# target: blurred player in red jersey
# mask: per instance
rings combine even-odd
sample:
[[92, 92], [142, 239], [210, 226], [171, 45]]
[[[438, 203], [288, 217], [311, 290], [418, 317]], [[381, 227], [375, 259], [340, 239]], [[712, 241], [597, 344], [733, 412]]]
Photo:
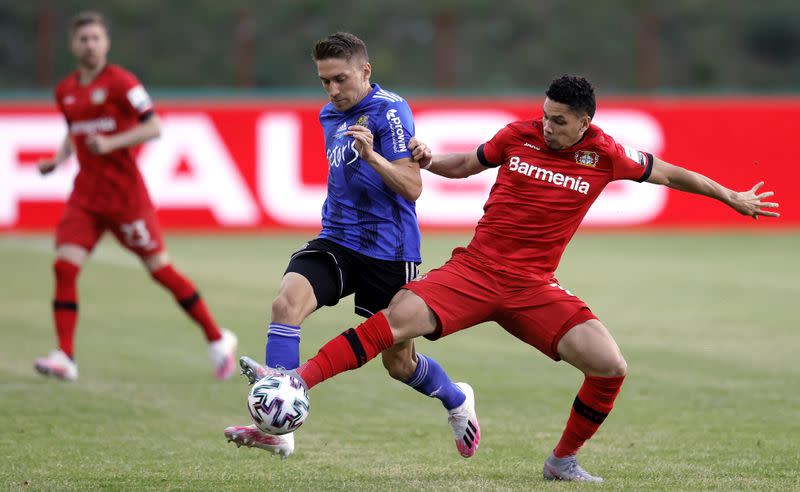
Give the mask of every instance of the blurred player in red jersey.
[[407, 284], [385, 309], [355, 328], [355, 333], [334, 338], [296, 371], [309, 388], [343, 371], [354, 369], [392, 345], [418, 336], [437, 339], [487, 321], [495, 321], [508, 332], [556, 361], [563, 359], [584, 373], [585, 379], [575, 399], [562, 437], [544, 463], [543, 476], [550, 480], [603, 481], [580, 467], [575, 457], [580, 447], [595, 433], [612, 408], [627, 372], [627, 365], [613, 337], [583, 301], [561, 286], [554, 276], [563, 251], [594, 201], [609, 182], [622, 179], [648, 182], [717, 199], [743, 215], [777, 217], [777, 213], [767, 210], [779, 204], [765, 201], [773, 192], [758, 193], [761, 183], [746, 191], [735, 192], [700, 174], [667, 163], [650, 154], [619, 144], [591, 122], [595, 112], [594, 89], [585, 78], [564, 76], [553, 81], [546, 93], [542, 119], [512, 122], [474, 152], [432, 156], [426, 146], [416, 141], [410, 144], [422, 168], [449, 178], [464, 178], [495, 166], [500, 168], [472, 241], [466, 248], [456, 248], [447, 264]]
[[237, 339], [232, 332], [219, 328], [193, 284], [173, 267], [165, 249], [155, 211], [134, 158], [134, 147], [160, 135], [160, 124], [147, 92], [134, 75], [118, 66], [106, 63], [110, 44], [107, 24], [101, 13], [86, 11], [74, 16], [70, 30], [71, 50], [77, 61], [78, 69], [59, 83], [55, 90], [56, 102], [68, 125], [68, 133], [53, 158], [38, 162], [41, 174], [49, 174], [75, 150], [80, 167], [64, 214], [56, 230], [55, 290], [53, 309], [59, 348], [48, 355], [35, 361], [35, 369], [42, 374], [66, 380], [76, 380], [79, 372], [73, 358], [73, 341], [78, 312], [77, 277], [83, 264], [104, 232], [109, 229], [123, 246], [139, 256], [155, 281], [169, 290], [180, 305], [203, 330], [209, 344], [209, 354], [217, 378], [226, 379], [233, 373]]

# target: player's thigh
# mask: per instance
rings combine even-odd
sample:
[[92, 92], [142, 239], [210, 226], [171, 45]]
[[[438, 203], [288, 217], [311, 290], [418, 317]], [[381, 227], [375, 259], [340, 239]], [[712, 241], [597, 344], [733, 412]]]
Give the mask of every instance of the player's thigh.
[[405, 285], [416, 278], [418, 274], [418, 264], [410, 261], [393, 261], [370, 258], [355, 252], [349, 262], [352, 272], [350, 276], [355, 288], [354, 304], [356, 314], [366, 317], [370, 317], [388, 306], [397, 292]]
[[293, 305], [299, 303], [308, 306], [313, 305], [305, 316], [322, 306], [333, 306], [337, 304], [340, 298], [346, 295], [345, 276], [341, 266], [342, 258], [327, 244], [315, 240], [306, 244], [303, 248], [292, 255], [286, 269], [276, 301], [280, 303], [287, 302]]
[[627, 372], [627, 365], [617, 344], [610, 332], [598, 319], [589, 319], [570, 328], [561, 339], [558, 345], [558, 353], [563, 360], [569, 363], [588, 375], [605, 376], [624, 376]]
[[144, 260], [163, 251], [164, 247], [163, 237], [159, 223], [157, 219], [155, 209], [148, 206], [137, 210], [113, 215], [108, 218], [108, 226], [121, 245]]
[[496, 312], [493, 319], [512, 335], [537, 349], [554, 360], [560, 360], [558, 345], [565, 333], [578, 324], [596, 317], [582, 300], [568, 292], [555, 282], [531, 282], [530, 287], [507, 292], [501, 309]]
[[104, 225], [102, 219], [96, 214], [77, 207], [68, 205], [56, 228], [55, 241], [56, 255], [78, 265], [82, 264], [94, 248], [104, 232]]
[[[476, 325], [489, 320], [500, 303], [500, 290], [497, 282], [492, 273], [464, 259], [462, 255], [454, 255], [444, 266], [435, 269], [407, 284], [403, 288], [421, 299], [434, 315], [437, 321], [434, 331], [425, 335], [428, 339], [434, 340]], [[396, 297], [392, 304], [396, 302]]]

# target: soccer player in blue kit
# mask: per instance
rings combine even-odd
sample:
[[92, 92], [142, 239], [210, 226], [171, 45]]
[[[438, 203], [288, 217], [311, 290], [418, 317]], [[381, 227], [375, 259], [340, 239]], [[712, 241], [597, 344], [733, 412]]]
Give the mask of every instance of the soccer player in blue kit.
[[[317, 42], [312, 52], [320, 80], [330, 99], [320, 112], [320, 121], [324, 132], [328, 166], [328, 194], [322, 209], [322, 232], [292, 255], [272, 307], [266, 347], [266, 367], [247, 357], [241, 357], [240, 364], [251, 384], [277, 369], [292, 370], [299, 366], [300, 324], [321, 306], [333, 306], [342, 298], [354, 293], [355, 313], [367, 318], [387, 307], [394, 294], [404, 285], [416, 277], [420, 261], [420, 235], [414, 203], [422, 191], [419, 165], [412, 160], [408, 144], [415, 131], [410, 108], [403, 98], [370, 82], [371, 69], [366, 46], [359, 38], [349, 33], [339, 32]], [[465, 383], [453, 383], [440, 365], [432, 358], [416, 353], [413, 340], [382, 352], [383, 363], [390, 375], [424, 394], [442, 400], [455, 436], [456, 447], [462, 456], [471, 457], [477, 449], [480, 435], [472, 388]], [[227, 439], [239, 445], [261, 448], [286, 457], [294, 451], [293, 433], [276, 436], [264, 433], [252, 425], [227, 427], [224, 432]], [[354, 330], [343, 333], [346, 339]]]

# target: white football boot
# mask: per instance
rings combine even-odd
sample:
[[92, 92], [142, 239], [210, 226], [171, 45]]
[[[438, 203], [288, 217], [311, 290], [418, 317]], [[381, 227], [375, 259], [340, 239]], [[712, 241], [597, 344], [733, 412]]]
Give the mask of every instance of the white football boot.
[[543, 472], [543, 478], [547, 480], [580, 481], [602, 483], [604, 478], [598, 476], [594, 476], [590, 474], [579, 465], [575, 455], [561, 458], [557, 458], [552, 452], [544, 463]]
[[216, 378], [222, 380], [228, 379], [234, 373], [235, 365], [235, 358], [238, 341], [237, 337], [230, 331], [226, 329], [221, 329], [222, 338], [210, 343], [208, 350], [209, 357], [214, 367]]
[[466, 399], [460, 406], [448, 411], [448, 421], [453, 430], [457, 449], [462, 456], [467, 458], [473, 456], [477, 450], [480, 440], [480, 429], [475, 407], [475, 401], [474, 392], [470, 385], [466, 383], [455, 383], [465, 395]]
[[280, 372], [279, 370], [273, 369], [260, 364], [250, 357], [242, 356], [239, 360], [240, 370], [241, 368], [241, 374], [247, 378], [249, 384], [252, 385], [267, 376]]
[[61, 350], [57, 349], [50, 352], [47, 357], [37, 358], [34, 362], [34, 366], [37, 372], [45, 376], [49, 376], [66, 381], [74, 381], [78, 379], [78, 371], [77, 364], [71, 359]]

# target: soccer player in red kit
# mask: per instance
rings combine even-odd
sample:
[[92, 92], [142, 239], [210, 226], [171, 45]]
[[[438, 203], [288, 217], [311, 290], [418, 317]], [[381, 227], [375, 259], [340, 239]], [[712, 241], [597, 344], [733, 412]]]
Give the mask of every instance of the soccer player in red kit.
[[594, 89], [585, 78], [564, 76], [553, 81], [546, 93], [542, 119], [512, 122], [474, 152], [432, 156], [423, 143], [411, 144], [422, 168], [449, 178], [463, 178], [497, 166], [499, 172], [470, 245], [455, 249], [448, 263], [409, 283], [395, 295], [388, 308], [331, 341], [296, 371], [308, 388], [343, 371], [355, 369], [393, 344], [422, 335], [434, 340], [487, 321], [495, 321], [508, 332], [556, 361], [563, 359], [585, 374], [585, 379], [575, 399], [562, 437], [545, 461], [543, 471], [544, 479], [601, 482], [602, 478], [588, 474], [576, 461], [577, 450], [593, 435], [610, 412], [627, 373], [627, 365], [613, 337], [583, 301], [561, 286], [554, 275], [563, 251], [594, 201], [609, 182], [616, 180], [644, 181], [717, 199], [745, 216], [779, 216], [768, 209], [779, 205], [763, 201], [773, 193], [758, 193], [761, 182], [748, 191], [735, 192], [700, 174], [667, 163], [650, 154], [619, 144], [591, 122], [595, 112]]
[[42, 374], [65, 380], [77, 380], [78, 371], [73, 352], [73, 342], [78, 310], [77, 278], [83, 264], [105, 231], [110, 230], [123, 246], [139, 256], [155, 281], [168, 289], [187, 314], [202, 328], [209, 345], [209, 354], [217, 378], [226, 379], [233, 373], [237, 339], [232, 332], [219, 328], [193, 284], [173, 267], [165, 249], [155, 211], [134, 158], [135, 146], [160, 135], [160, 123], [147, 93], [135, 76], [121, 67], [106, 63], [110, 45], [107, 24], [101, 13], [81, 12], [73, 19], [70, 31], [71, 49], [79, 68], [58, 84], [55, 91], [56, 102], [68, 125], [68, 133], [53, 158], [38, 162], [41, 174], [49, 174], [75, 150], [80, 167], [64, 214], [56, 230], [55, 288], [53, 311], [59, 347], [48, 355], [35, 361], [35, 369]]

